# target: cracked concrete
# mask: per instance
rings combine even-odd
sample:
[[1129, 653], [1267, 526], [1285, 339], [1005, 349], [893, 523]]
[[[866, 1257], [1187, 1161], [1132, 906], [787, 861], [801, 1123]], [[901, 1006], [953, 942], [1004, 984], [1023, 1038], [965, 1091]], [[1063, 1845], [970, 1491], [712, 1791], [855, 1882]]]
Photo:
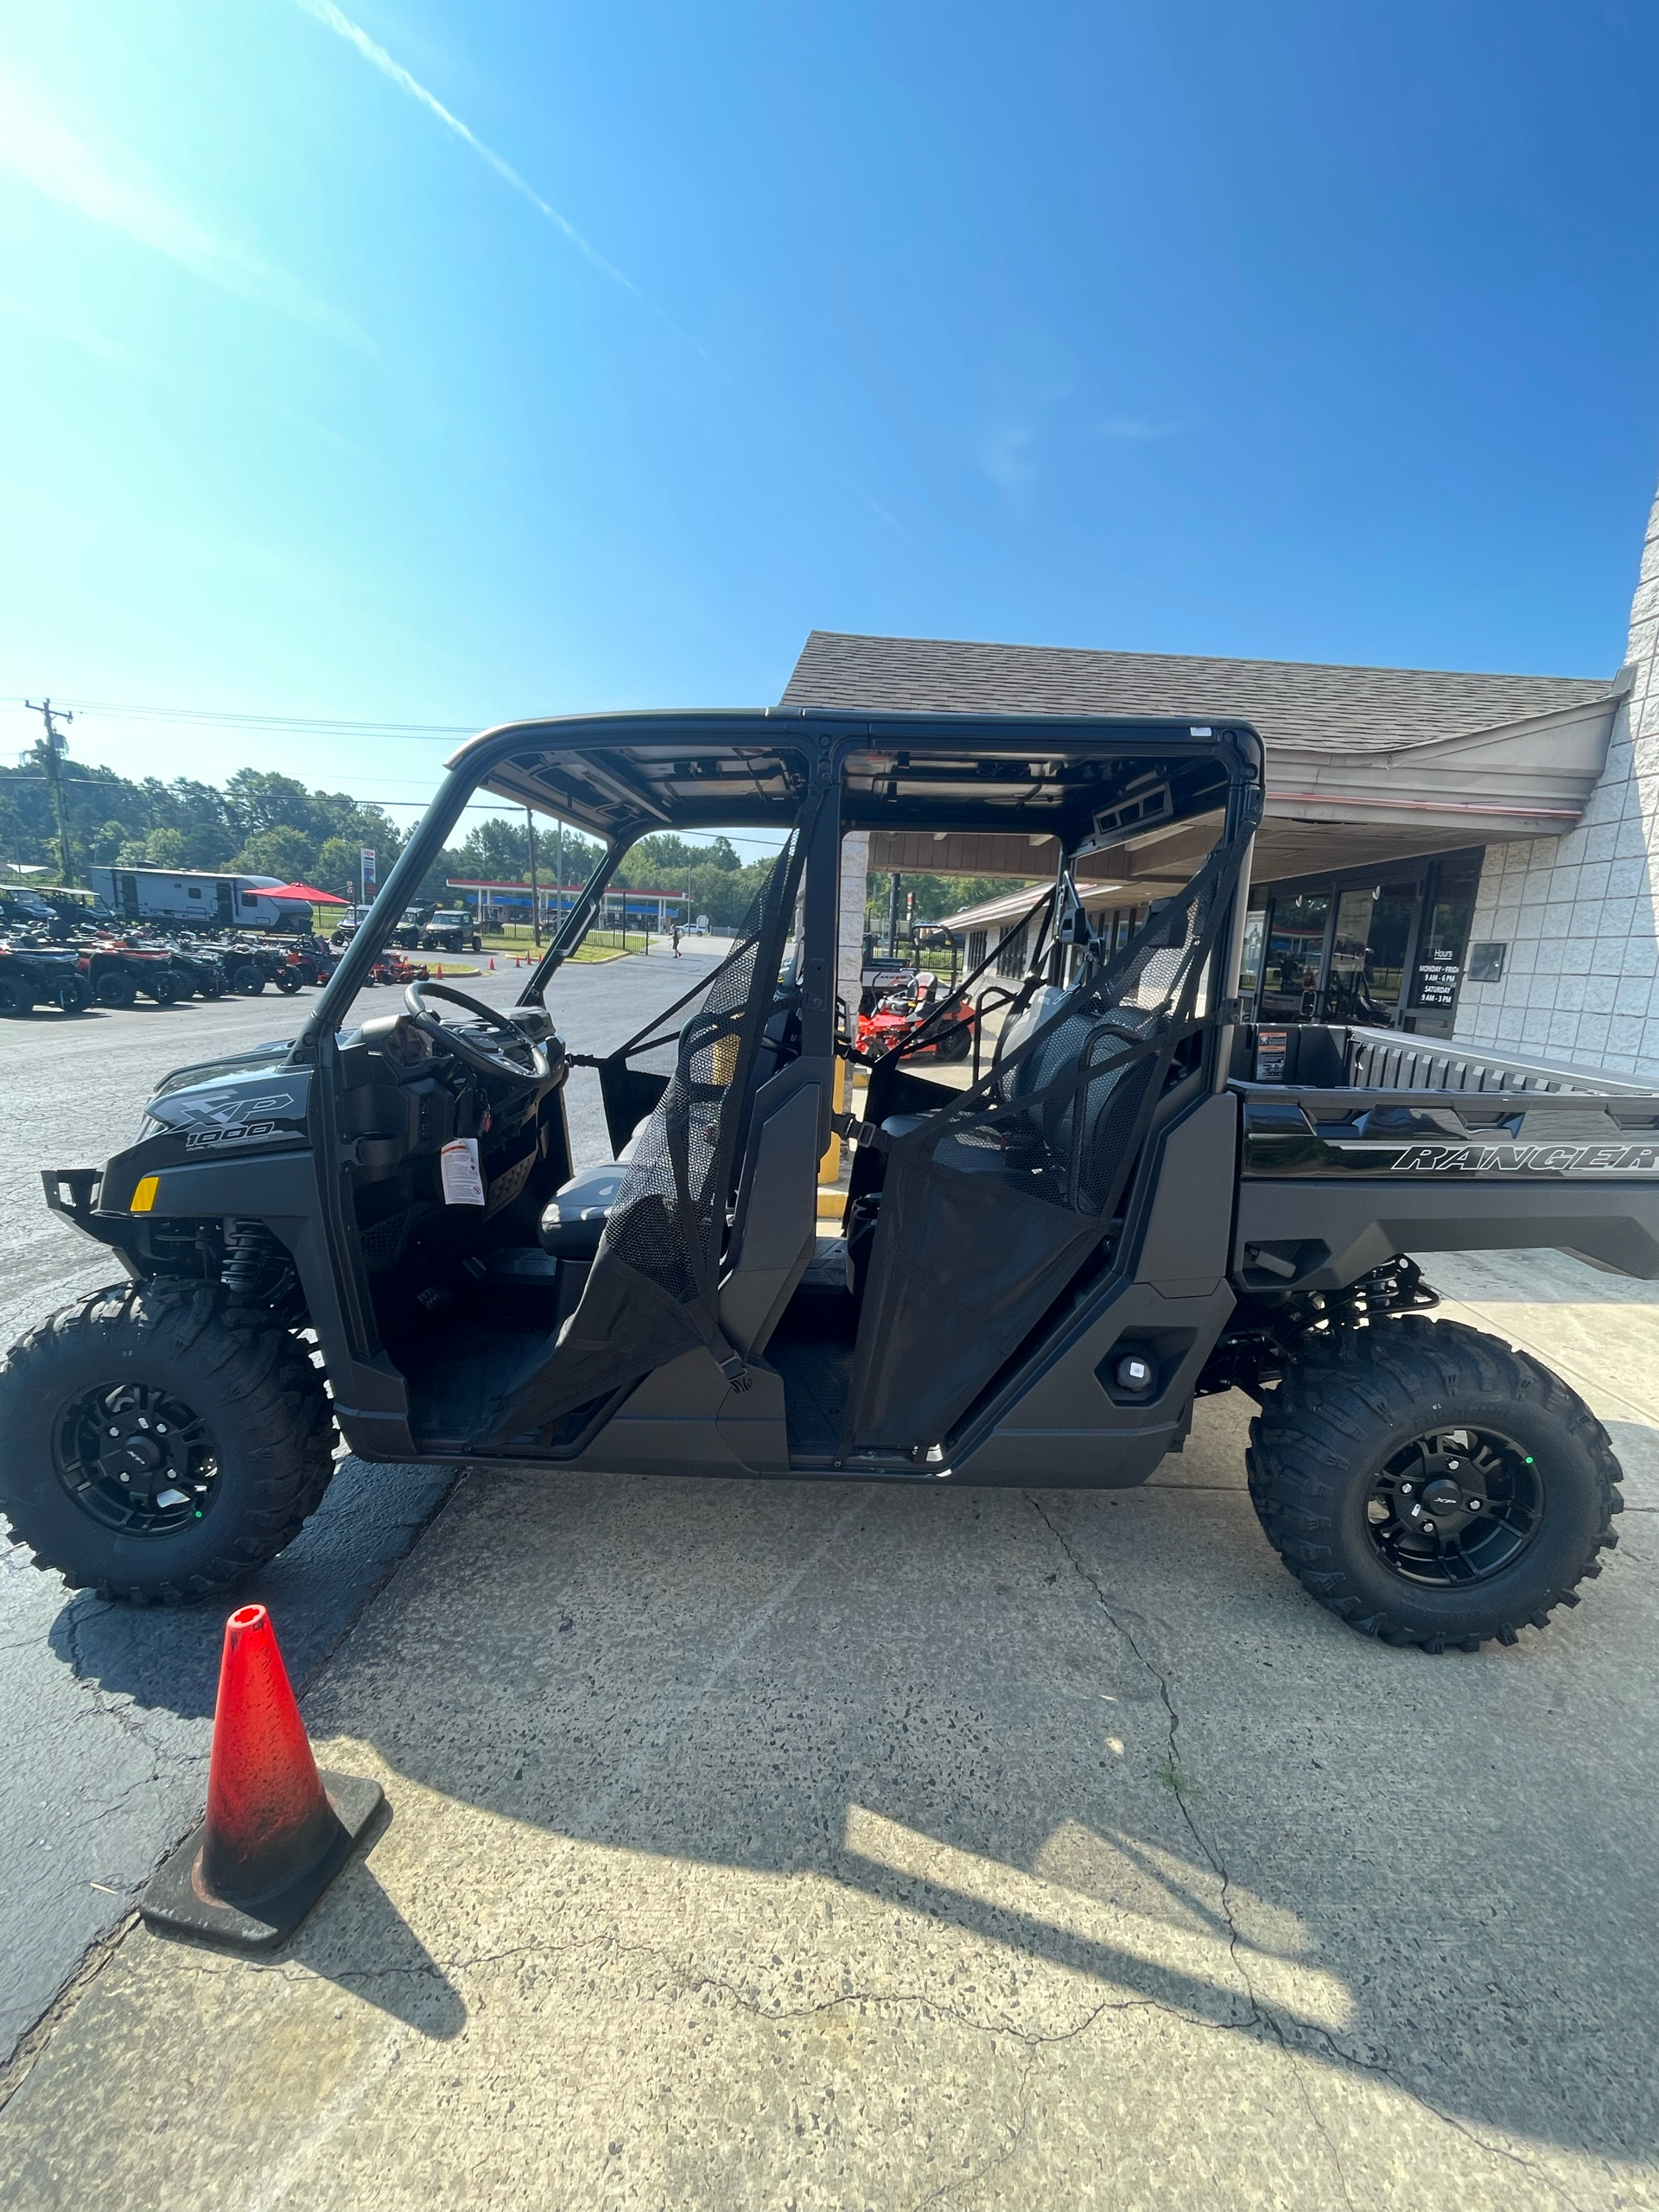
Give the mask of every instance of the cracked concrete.
[[[1265, 1548], [1243, 1491], [1243, 1402], [1207, 1402], [1186, 1452], [1135, 1493], [981, 1492], [474, 1474], [311, 1686], [307, 1714], [325, 1758], [384, 1782], [391, 1818], [283, 1955], [246, 1961], [131, 1931], [54, 2020], [0, 2122], [4, 2205], [250, 2207], [708, 2207], [1281, 2206], [1295, 2212], [1618, 2212], [1659, 2206], [1650, 1900], [1659, 1864], [1650, 1813], [1659, 1734], [1645, 1663], [1659, 1615], [1650, 1567], [1622, 1546], [1580, 1609], [1510, 1649], [1432, 1658], [1360, 1639], [1313, 1605]], [[1604, 1278], [1531, 1255], [1506, 1279], [1489, 1257], [1440, 1264], [1467, 1317], [1549, 1351], [1514, 1314], [1566, 1306], [1580, 1383], [1609, 1416], [1637, 1507], [1659, 1506], [1659, 1408], [1646, 1368], [1587, 1316]]]

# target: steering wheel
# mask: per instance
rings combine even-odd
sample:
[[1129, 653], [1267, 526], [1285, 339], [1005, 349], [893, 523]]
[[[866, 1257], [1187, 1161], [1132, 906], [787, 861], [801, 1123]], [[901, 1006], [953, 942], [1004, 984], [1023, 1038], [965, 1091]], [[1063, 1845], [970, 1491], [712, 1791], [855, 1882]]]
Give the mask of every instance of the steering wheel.
[[[499, 1011], [440, 982], [413, 981], [404, 988], [404, 1006], [412, 1021], [450, 1052], [482, 1072], [524, 1081], [544, 1081], [550, 1074], [550, 1062], [544, 1045], [531, 1038]], [[499, 1043], [484, 1042], [444, 1026], [440, 1016], [429, 1009], [426, 1001], [433, 997], [446, 1000], [464, 1009], [502, 1040]]]

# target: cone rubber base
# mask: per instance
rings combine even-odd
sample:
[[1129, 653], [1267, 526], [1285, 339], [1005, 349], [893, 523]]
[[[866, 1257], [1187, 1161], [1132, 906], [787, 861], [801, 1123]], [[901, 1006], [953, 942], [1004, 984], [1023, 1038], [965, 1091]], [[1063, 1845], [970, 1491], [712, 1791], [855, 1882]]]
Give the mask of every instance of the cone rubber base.
[[239, 1948], [264, 1949], [275, 1947], [293, 1932], [344, 1865], [383, 1802], [382, 1787], [372, 1779], [323, 1770], [320, 1777], [340, 1826], [327, 1849], [315, 1864], [283, 1889], [245, 1906], [202, 1896], [192, 1878], [204, 1843], [204, 1822], [162, 1863], [139, 1899], [142, 1916], [150, 1926]]

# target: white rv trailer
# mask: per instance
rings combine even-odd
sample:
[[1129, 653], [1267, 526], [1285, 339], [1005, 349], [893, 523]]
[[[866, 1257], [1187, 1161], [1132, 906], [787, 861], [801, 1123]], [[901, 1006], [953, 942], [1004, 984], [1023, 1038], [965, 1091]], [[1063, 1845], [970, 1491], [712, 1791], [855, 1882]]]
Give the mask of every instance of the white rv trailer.
[[276, 877], [132, 867], [93, 867], [87, 873], [92, 888], [122, 919], [208, 931], [237, 930], [309, 929], [312, 912], [308, 901], [271, 899], [270, 893], [282, 880]]

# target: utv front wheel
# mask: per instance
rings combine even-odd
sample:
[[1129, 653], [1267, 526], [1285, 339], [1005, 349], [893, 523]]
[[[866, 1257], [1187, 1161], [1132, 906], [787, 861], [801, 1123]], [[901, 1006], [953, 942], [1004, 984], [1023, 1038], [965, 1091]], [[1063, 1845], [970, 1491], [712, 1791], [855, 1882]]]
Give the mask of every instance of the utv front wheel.
[[1320, 1341], [1291, 1368], [1251, 1427], [1250, 1493], [1268, 1539], [1311, 1594], [1358, 1630], [1398, 1644], [1475, 1649], [1489, 1637], [1513, 1644], [1522, 1625], [1546, 1626], [1554, 1606], [1577, 1605], [1576, 1585], [1601, 1573], [1599, 1553], [1617, 1544], [1610, 1516], [1622, 1509], [1618, 1465], [1601, 1424], [1567, 1385], [1530, 1357], [1457, 1323], [1404, 1317]]
[[57, 1570], [69, 1585], [138, 1605], [184, 1603], [221, 1592], [283, 1550], [318, 1504], [332, 1475], [333, 1414], [320, 1375], [293, 1336], [269, 1319], [229, 1318], [222, 1293], [207, 1286], [162, 1287], [152, 1283], [101, 1290], [52, 1316], [0, 1361], [0, 1505], [41, 1568]]

